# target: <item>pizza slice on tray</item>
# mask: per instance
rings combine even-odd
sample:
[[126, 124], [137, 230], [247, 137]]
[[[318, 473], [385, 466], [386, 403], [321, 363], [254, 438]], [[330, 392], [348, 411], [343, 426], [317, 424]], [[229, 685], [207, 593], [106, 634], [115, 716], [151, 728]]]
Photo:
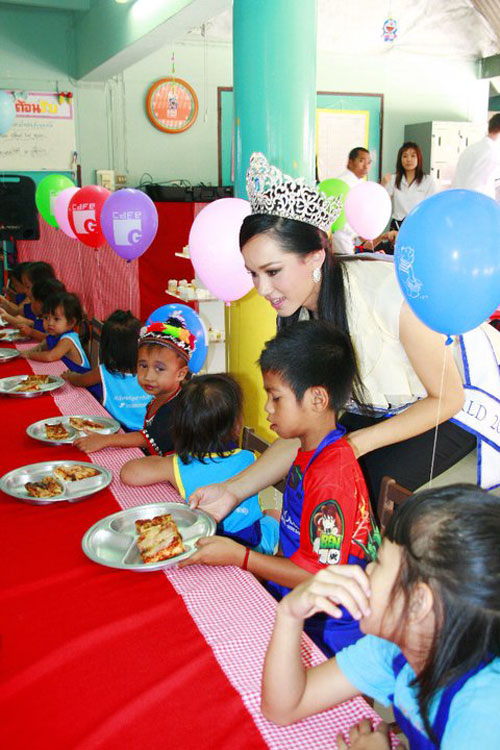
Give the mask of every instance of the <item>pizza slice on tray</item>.
[[138, 520], [135, 523], [136, 529], [139, 536], [137, 543], [142, 559], [144, 563], [151, 563], [169, 559], [183, 553], [184, 549], [181, 536], [175, 522], [170, 514], [165, 514], [152, 519]]
[[57, 482], [53, 476], [49, 475], [40, 480], [39, 482], [29, 482], [25, 484], [25, 488], [30, 496], [40, 498], [47, 498], [56, 496], [63, 493], [63, 487]]
[[28, 376], [19, 384], [15, 390], [21, 392], [26, 392], [40, 390], [40, 385], [46, 384], [50, 383], [50, 376], [46, 374], [44, 375], [39, 375], [33, 374]]
[[76, 429], [80, 431], [86, 430], [93, 431], [97, 431], [105, 429], [105, 425], [101, 423], [88, 419], [77, 417], [71, 417], [69, 420], [70, 425]]
[[69, 434], [62, 422], [58, 422], [60, 423], [45, 424], [46, 438], [52, 440], [63, 440], [69, 437]]
[[55, 475], [65, 481], [76, 481], [90, 478], [101, 474], [98, 470], [90, 466], [78, 465], [62, 465], [53, 470]]

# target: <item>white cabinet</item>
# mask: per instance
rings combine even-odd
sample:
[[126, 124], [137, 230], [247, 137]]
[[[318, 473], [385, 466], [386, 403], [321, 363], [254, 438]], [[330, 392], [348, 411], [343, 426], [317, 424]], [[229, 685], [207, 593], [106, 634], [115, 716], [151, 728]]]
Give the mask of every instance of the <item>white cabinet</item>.
[[487, 125], [469, 122], [433, 121], [405, 126], [404, 141], [412, 141], [418, 144], [422, 150], [424, 171], [434, 177], [439, 189], [450, 188], [459, 155], [465, 148], [481, 139], [486, 133]]

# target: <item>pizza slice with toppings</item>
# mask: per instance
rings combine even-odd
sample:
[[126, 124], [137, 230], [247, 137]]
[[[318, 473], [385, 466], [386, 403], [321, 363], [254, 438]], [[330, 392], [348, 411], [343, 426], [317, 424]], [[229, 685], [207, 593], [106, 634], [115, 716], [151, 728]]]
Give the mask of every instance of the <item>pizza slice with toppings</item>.
[[57, 423], [45, 424], [46, 438], [52, 440], [63, 440], [68, 438], [69, 434], [65, 426], [62, 422]]
[[169, 559], [183, 553], [184, 549], [181, 536], [175, 522], [170, 514], [163, 515], [154, 517], [153, 519], [139, 520], [135, 522], [136, 529], [139, 536], [137, 544], [144, 563], [151, 563]]
[[25, 484], [25, 488], [30, 496], [38, 498], [48, 498], [63, 494], [63, 488], [55, 479], [52, 475], [48, 475], [37, 482], [29, 482]]

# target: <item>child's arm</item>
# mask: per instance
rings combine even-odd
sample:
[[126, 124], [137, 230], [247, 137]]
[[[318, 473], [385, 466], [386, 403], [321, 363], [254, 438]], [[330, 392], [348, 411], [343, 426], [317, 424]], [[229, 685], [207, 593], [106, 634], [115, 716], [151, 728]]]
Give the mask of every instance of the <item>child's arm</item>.
[[318, 612], [324, 612], [333, 617], [341, 617], [341, 611], [337, 605], [344, 605], [356, 619], [369, 612], [369, 581], [364, 572], [357, 566], [339, 566], [324, 569], [296, 588], [278, 604], [275, 624], [264, 663], [262, 689], [262, 712], [269, 719], [281, 725], [292, 723], [356, 696], [359, 692], [342, 673], [335, 660], [331, 659], [317, 667], [306, 670], [302, 663], [300, 646], [304, 620]]
[[136, 447], [146, 447], [147, 441], [140, 431], [120, 434], [104, 435], [94, 434], [79, 438], [72, 443], [83, 452], [89, 453], [97, 451], [107, 447], [127, 448]]
[[35, 328], [30, 325], [22, 325], [19, 329], [20, 334], [31, 338], [40, 342], [45, 341], [47, 335], [45, 332], [36, 330]]
[[174, 475], [173, 464], [173, 455], [163, 457], [159, 456], [149, 456], [129, 461], [124, 464], [121, 470], [120, 477], [121, 481], [125, 484], [135, 486], [144, 486], [161, 482], [170, 482], [177, 489]]
[[87, 387], [101, 383], [101, 377], [99, 368], [98, 366], [85, 373], [78, 373], [68, 370], [62, 373], [61, 377], [68, 382], [78, 387]]
[[12, 315], [6, 312], [2, 313], [2, 318], [9, 324], [17, 328], [19, 328], [26, 325], [31, 326], [33, 321], [21, 315]]
[[[23, 305], [17, 305], [16, 303], [9, 300], [3, 295], [0, 295], [0, 306], [3, 310], [12, 315], [18, 315], [23, 307]], [[5, 317], [5, 314], [2, 314], [2, 317]]]
[[53, 362], [61, 359], [75, 350], [74, 346], [70, 338], [66, 338], [59, 341], [54, 348], [48, 350], [45, 345], [43, 349], [38, 347], [28, 350], [24, 353], [26, 358], [36, 361], [47, 362]]
[[242, 567], [245, 559], [247, 560], [246, 569], [257, 577], [272, 581], [290, 588], [294, 587], [310, 577], [310, 573], [297, 565], [287, 558], [262, 554], [251, 549], [247, 557], [247, 548], [231, 539], [219, 536], [200, 538], [197, 543], [198, 551], [188, 559], [178, 564], [180, 568], [188, 565], [201, 563], [218, 566], [231, 565]]

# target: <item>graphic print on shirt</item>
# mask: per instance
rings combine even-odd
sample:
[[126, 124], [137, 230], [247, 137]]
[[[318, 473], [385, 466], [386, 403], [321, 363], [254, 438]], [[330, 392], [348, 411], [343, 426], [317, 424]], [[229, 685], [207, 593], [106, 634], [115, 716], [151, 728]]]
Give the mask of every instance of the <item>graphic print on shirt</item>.
[[340, 560], [342, 544], [344, 537], [344, 517], [338, 502], [333, 499], [330, 499], [321, 503], [316, 507], [311, 515], [310, 526], [310, 538], [314, 553], [318, 556], [318, 563], [325, 565], [329, 565], [338, 564]]
[[356, 545], [363, 553], [358, 556], [368, 562], [376, 560], [378, 550], [381, 544], [381, 535], [372, 515], [367, 496], [356, 491], [356, 496], [358, 504], [358, 511], [352, 536], [352, 546]]

